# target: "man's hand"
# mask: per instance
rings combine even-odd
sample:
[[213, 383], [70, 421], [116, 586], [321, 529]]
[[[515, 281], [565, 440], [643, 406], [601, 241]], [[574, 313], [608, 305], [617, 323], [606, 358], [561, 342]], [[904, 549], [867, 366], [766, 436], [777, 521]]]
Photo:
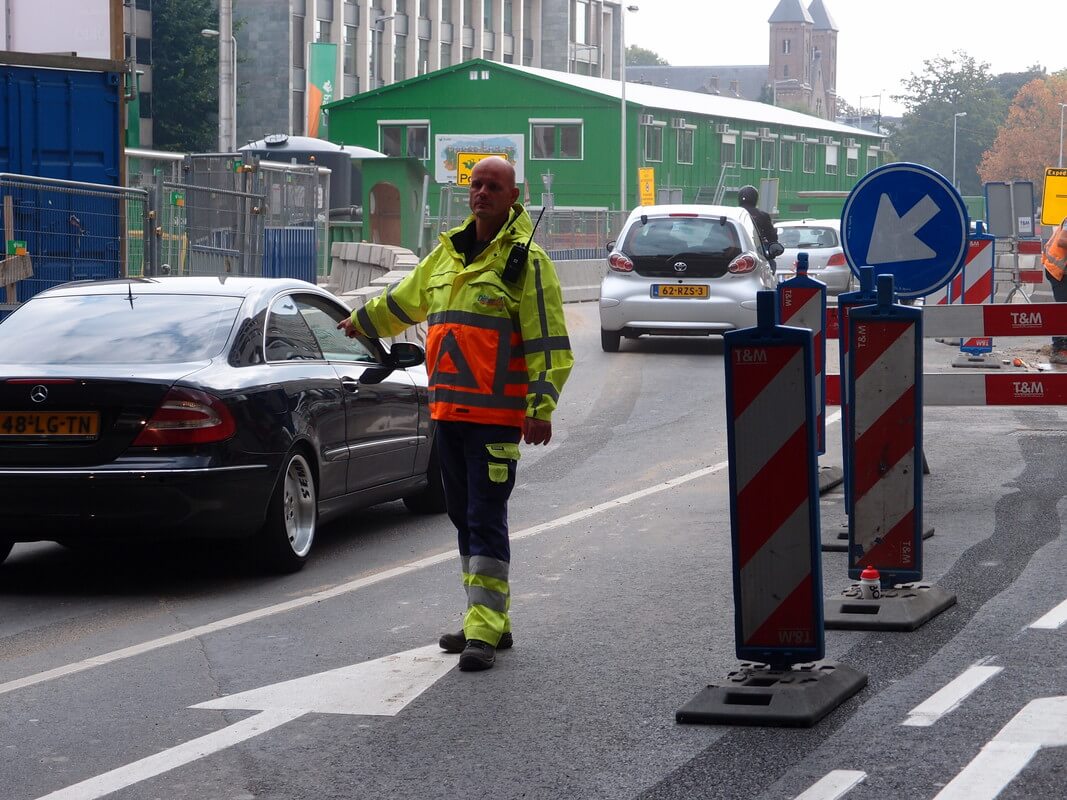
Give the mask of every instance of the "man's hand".
[[352, 338], [356, 337], [358, 333], [350, 318], [345, 318], [336, 325], [337, 329], [344, 331], [347, 337]]
[[524, 440], [527, 444], [536, 445], [543, 444], [547, 445], [551, 439], [552, 431], [551, 422], [542, 420], [527, 416], [524, 418], [523, 431]]

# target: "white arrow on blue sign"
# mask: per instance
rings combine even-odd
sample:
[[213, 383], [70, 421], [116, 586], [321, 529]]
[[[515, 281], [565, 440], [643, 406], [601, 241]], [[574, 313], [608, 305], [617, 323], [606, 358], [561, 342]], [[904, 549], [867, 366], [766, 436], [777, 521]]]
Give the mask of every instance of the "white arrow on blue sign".
[[893, 274], [896, 294], [904, 299], [924, 296], [947, 284], [966, 262], [969, 217], [961, 196], [945, 177], [925, 166], [908, 163], [884, 165], [866, 175], [851, 191], [843, 207], [841, 225], [844, 256], [857, 277], [861, 266], [874, 266], [876, 274]]

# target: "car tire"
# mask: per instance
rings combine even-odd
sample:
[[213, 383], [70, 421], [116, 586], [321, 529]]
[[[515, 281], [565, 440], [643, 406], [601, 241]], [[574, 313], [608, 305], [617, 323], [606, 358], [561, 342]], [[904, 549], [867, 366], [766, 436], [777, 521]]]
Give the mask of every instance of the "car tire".
[[2, 564], [12, 550], [14, 543], [13, 541], [6, 539], [0, 539], [0, 564]]
[[603, 352], [618, 352], [620, 348], [620, 343], [622, 335], [620, 331], [611, 331], [601, 328], [601, 341]]
[[313, 545], [318, 522], [317, 491], [314, 474], [304, 454], [295, 450], [286, 456], [284, 466], [268, 506], [267, 517], [259, 537], [257, 551], [265, 567], [274, 573], [292, 573], [300, 570], [306, 562]]
[[403, 501], [408, 510], [417, 514], [437, 514], [446, 512], [445, 495], [436, 443], [434, 443], [431, 448], [426, 474], [428, 484], [423, 489], [403, 497]]

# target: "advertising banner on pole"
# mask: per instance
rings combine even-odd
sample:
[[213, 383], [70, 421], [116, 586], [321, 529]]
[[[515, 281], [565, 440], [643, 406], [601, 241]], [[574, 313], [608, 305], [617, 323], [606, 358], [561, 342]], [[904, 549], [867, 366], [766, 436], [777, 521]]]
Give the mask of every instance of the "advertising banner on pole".
[[337, 44], [333, 43], [316, 42], [308, 44], [306, 103], [307, 116], [306, 121], [306, 135], [313, 138], [324, 138], [325, 132], [322, 128], [322, 106], [334, 100], [334, 80], [337, 62]]

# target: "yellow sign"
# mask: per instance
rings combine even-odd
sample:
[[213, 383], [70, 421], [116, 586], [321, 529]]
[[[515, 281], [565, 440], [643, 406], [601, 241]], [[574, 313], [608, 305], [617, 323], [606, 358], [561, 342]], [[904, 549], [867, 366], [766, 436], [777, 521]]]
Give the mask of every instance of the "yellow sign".
[[1045, 225], [1058, 226], [1067, 218], [1067, 169], [1047, 168], [1045, 174], [1042, 204], [1041, 223]]
[[651, 167], [638, 168], [638, 177], [640, 206], [655, 205], [655, 170]]
[[502, 157], [502, 153], [477, 153], [461, 152], [457, 154], [457, 185], [464, 186], [469, 186], [470, 182], [471, 173], [475, 165], [483, 159], [494, 156], [498, 157]]

